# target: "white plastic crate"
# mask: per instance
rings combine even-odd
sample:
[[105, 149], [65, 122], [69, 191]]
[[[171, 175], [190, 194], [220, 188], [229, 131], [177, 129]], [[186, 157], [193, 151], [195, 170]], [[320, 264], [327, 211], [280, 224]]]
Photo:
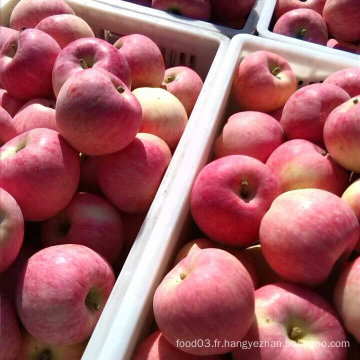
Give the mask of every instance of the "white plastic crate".
[[277, 0], [265, 0], [265, 3], [262, 9], [259, 20], [257, 25], [257, 29], [259, 36], [266, 38], [288, 43], [291, 44], [314, 50], [323, 52], [323, 56], [332, 55], [345, 57], [350, 59], [357, 60], [360, 64], [360, 56], [346, 51], [335, 49], [329, 48], [329, 47], [313, 43], [298, 39], [283, 35], [277, 34], [272, 31], [272, 28], [274, 24], [273, 17]]
[[118, 304], [113, 323], [103, 331], [107, 333], [107, 338], [97, 339], [105, 344], [99, 352], [100, 346], [96, 347], [94, 342], [89, 346], [83, 360], [130, 360], [136, 347], [150, 332], [154, 323], [152, 308], [153, 295], [158, 285], [171, 267], [178, 250], [183, 244], [185, 240], [189, 241], [200, 234], [193, 234], [195, 227], [190, 215], [190, 195], [193, 183], [200, 170], [211, 160], [213, 144], [229, 115], [241, 111], [232, 100], [231, 91], [233, 76], [241, 60], [247, 55], [258, 50], [265, 50], [277, 53], [288, 60], [296, 75], [300, 86], [324, 80], [329, 74], [347, 67], [357, 66], [357, 61], [346, 58], [342, 59], [330, 55], [324, 58], [323, 53], [249, 35], [237, 35], [232, 40], [214, 86], [208, 98], [206, 120], [199, 125], [192, 141], [187, 144], [187, 150], [175, 176], [171, 188], [159, 214], [160, 221], [156, 223], [140, 260], [141, 265], [137, 268], [125, 295]]
[[140, 14], [143, 13], [176, 22], [179, 26], [190, 25], [196, 26], [207, 31], [213, 31], [221, 33], [231, 38], [237, 34], [243, 33], [254, 34], [256, 30], [256, 26], [265, 0], [256, 0], [253, 8], [249, 15], [249, 16], [243, 29], [236, 29], [204, 21], [191, 19], [186, 17], [170, 14], [164, 11], [159, 10], [121, 0], [95, 0], [104, 3], [110, 4], [118, 7], [123, 10], [128, 10], [136, 12]]
[[[217, 85], [215, 80], [221, 68], [230, 40], [222, 34], [203, 30], [184, 24], [180, 28], [166, 19], [155, 18], [146, 14], [141, 14], [130, 11], [123, 11], [113, 6], [93, 1], [71, 0], [66, 0], [78, 16], [82, 17], [91, 26], [98, 37], [114, 40], [119, 34], [124, 35], [134, 33], [140, 33], [153, 39], [160, 47], [164, 56], [167, 67], [179, 65], [189, 66], [198, 72], [204, 81], [204, 85], [180, 142], [175, 152], [154, 200], [146, 216], [137, 238], [129, 254], [88, 346], [83, 358], [85, 360], [96, 359], [117, 360], [122, 359], [115, 347], [120, 345], [107, 342], [107, 335], [119, 325], [127, 327], [128, 315], [126, 310], [122, 317], [117, 314], [124, 297], [131, 298], [134, 294], [127, 295], [127, 289], [132, 282], [137, 269], [142, 266], [143, 253], [154, 239], [161, 240], [153, 233], [156, 228], [156, 224], [163, 221], [161, 213], [166, 198], [172, 186], [173, 181], [188, 149], [189, 144], [196, 138], [201, 138], [208, 130], [208, 119], [212, 118], [212, 105], [208, 106], [208, 101]], [[0, 24], [8, 27], [11, 11], [19, 0], [0, 0]], [[136, 310], [137, 304], [135, 300], [142, 297], [141, 293], [128, 305]], [[120, 347], [131, 347], [129, 338], [129, 344], [121, 343]], [[133, 324], [133, 317], [129, 323], [130, 328]]]

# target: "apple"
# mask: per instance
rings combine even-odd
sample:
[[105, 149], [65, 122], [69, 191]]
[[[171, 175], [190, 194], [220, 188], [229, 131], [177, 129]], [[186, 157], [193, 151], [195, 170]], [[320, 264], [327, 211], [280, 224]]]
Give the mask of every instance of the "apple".
[[68, 244], [77, 244], [84, 245], [92, 249], [104, 257], [110, 264], [114, 262], [120, 254], [123, 246], [123, 223], [119, 213], [116, 208], [103, 198], [99, 196], [83, 192], [78, 192], [74, 197], [68, 206], [54, 217], [42, 223], [42, 242], [46, 247], [55, 245]]
[[286, 59], [276, 54], [265, 51], [255, 51], [244, 58], [236, 71], [233, 86], [233, 91], [235, 99], [240, 106], [242, 110], [250, 110], [266, 112], [270, 112], [278, 109], [284, 106], [289, 97], [297, 90], [297, 81], [294, 73]]
[[12, 118], [9, 114], [4, 108], [0, 106], [0, 146], [2, 145], [17, 135], [16, 129], [13, 123], [13, 119]]
[[350, 52], [356, 54], [360, 54], [360, 45], [355, 44], [341, 40], [337, 39], [329, 39], [329, 40], [327, 43], [327, 47], [336, 49]]
[[321, 15], [322, 15], [323, 10], [326, 0], [278, 0], [276, 4], [275, 13], [275, 15], [276, 19], [280, 18], [282, 15], [289, 11], [297, 9], [310, 9], [315, 11]]
[[327, 149], [334, 160], [346, 169], [357, 172], [360, 172], [360, 151], [358, 146], [358, 142], [360, 137], [360, 96], [352, 98], [336, 108], [331, 112], [326, 121], [324, 127], [324, 141]]
[[188, 120], [185, 108], [177, 98], [169, 92], [161, 88], [152, 88], [146, 87], [144, 88], [138, 88], [133, 91], [133, 93], [141, 105], [143, 119], [141, 127], [139, 131], [145, 133], [149, 133], [158, 136], [167, 143], [171, 151], [174, 151], [182, 135]]
[[129, 2], [134, 3], [139, 5], [148, 6], [150, 7], [151, 5], [152, 0], [126, 0]]
[[360, 27], [359, 29], [358, 24], [360, 17], [360, 4], [358, 0], [327, 0], [324, 7], [323, 12], [323, 16], [325, 20], [330, 32], [334, 37], [345, 41], [354, 42], [360, 42]]
[[304, 9], [297, 9], [289, 11], [282, 15], [277, 21], [274, 26], [273, 32], [279, 34], [314, 43], [326, 45], [328, 40], [328, 33], [326, 23], [320, 14], [314, 10], [302, 8]]
[[13, 117], [22, 106], [26, 103], [22, 100], [16, 98], [11, 95], [4, 89], [0, 89], [0, 106], [2, 107]]
[[319, 189], [300, 189], [286, 192], [275, 199], [270, 208], [261, 221], [260, 230], [260, 241], [264, 255], [272, 269], [284, 279], [292, 282], [310, 286], [320, 284], [327, 279], [335, 263], [350, 255], [359, 239], [359, 223], [352, 209], [342, 200], [332, 193]]
[[88, 338], [92, 332], [99, 318], [115, 282], [115, 278], [111, 267], [104, 258], [86, 246], [75, 244], [68, 244], [49, 247], [41, 250], [31, 257], [24, 268], [17, 286], [17, 309], [21, 320], [27, 331], [42, 342], [61, 345], [69, 345], [81, 342]]
[[52, 217], [67, 206], [74, 194], [79, 182], [80, 170], [79, 157], [75, 150], [68, 145], [57, 131], [41, 128], [31, 130], [17, 136], [9, 141], [0, 148], [0, 186], [13, 196], [19, 205], [26, 221], [41, 221]]
[[257, 159], [262, 162], [266, 161], [272, 152], [284, 142], [284, 134], [281, 124], [270, 116], [264, 113], [252, 111], [244, 111], [233, 115], [229, 118], [222, 131], [215, 143], [214, 148], [214, 152], [215, 158], [218, 158], [230, 155], [246, 155]]
[[[254, 316], [254, 287], [250, 276], [243, 265], [232, 255], [225, 251], [218, 249], [203, 249], [184, 259], [167, 274], [156, 290], [153, 302], [154, 315], [158, 326], [166, 340], [181, 350], [194, 355], [211, 355], [222, 354], [230, 351], [232, 347], [228, 342], [242, 339], [250, 327]], [[199, 340], [210, 343], [214, 347], [205, 347]], [[215, 342], [221, 346], [215, 346]]]
[[17, 33], [17, 31], [13, 29], [4, 26], [0, 26], [0, 49], [1, 49], [3, 45], [9, 37]]
[[104, 40], [97, 38], [83, 38], [74, 41], [62, 49], [54, 65], [52, 77], [52, 83], [55, 96], [58, 97], [59, 92], [64, 83], [73, 75], [81, 72], [86, 69], [92, 68], [105, 70], [113, 74], [125, 83], [125, 84], [129, 89], [131, 86], [131, 80], [130, 69], [125, 58], [123, 56], [114, 46]]
[[0, 317], [1, 321], [0, 332], [0, 347], [2, 350], [0, 353], [0, 360], [6, 360], [15, 359], [16, 356], [20, 349], [21, 344], [22, 340], [21, 334], [17, 320], [15, 312], [11, 304], [1, 289], [0, 290]]
[[276, 149], [267, 160], [266, 165], [275, 175], [278, 179], [280, 184], [281, 192], [285, 192], [291, 190], [307, 188], [316, 188], [326, 190], [335, 194], [341, 196], [348, 185], [350, 174], [333, 160], [326, 150], [306, 140], [298, 139], [294, 139], [286, 142]]
[[122, 37], [117, 40], [114, 45], [119, 51], [119, 52], [126, 60], [130, 68], [132, 89], [140, 87], [160, 87], [164, 78], [165, 68], [164, 60], [161, 52], [157, 44], [148, 37], [140, 34], [131, 34]]
[[354, 261], [349, 264], [340, 276], [336, 285], [334, 293], [334, 304], [347, 330], [360, 342], [360, 331], [359, 327], [360, 317], [360, 294], [359, 290], [360, 286], [360, 257], [357, 257]]
[[97, 177], [98, 179], [98, 166], [100, 157], [92, 156], [88, 156], [84, 154], [80, 154], [80, 163], [81, 169], [80, 174], [79, 191], [92, 193], [95, 194], [101, 194], [101, 191], [99, 187]]
[[95, 37], [94, 33], [91, 28], [84, 20], [77, 16], [72, 14], [60, 14], [47, 17], [38, 23], [35, 28], [40, 30], [48, 34], [56, 40], [59, 45], [61, 49], [69, 44], [74, 41], [83, 38], [91, 38]]
[[360, 67], [349, 67], [351, 68], [346, 68], [338, 71], [330, 75], [324, 80], [324, 84], [334, 84], [343, 89], [352, 97], [358, 96], [360, 93]]
[[[255, 0], [229, 0], [225, 1], [221, 0], [211, 0], [212, 14], [212, 18], [216, 21], [224, 23], [232, 23], [241, 19], [240, 22], [247, 17], [251, 11], [255, 3]], [[245, 24], [242, 23], [242, 26], [239, 28], [243, 28]], [[230, 24], [232, 28], [234, 24]]]
[[189, 118], [190, 116], [200, 93], [203, 85], [202, 79], [200, 77], [195, 71], [188, 67], [184, 66], [178, 66], [167, 69], [165, 72], [165, 75], [162, 83], [162, 87], [174, 95], [180, 100], [184, 107]]
[[209, 20], [211, 15], [211, 0], [153, 0], [151, 5], [153, 8], [166, 11], [176, 15], [181, 15], [183, 16], [201, 20]]
[[48, 97], [52, 95], [52, 87], [51, 83], [52, 73], [55, 61], [60, 51], [60, 48], [55, 40], [47, 34], [37, 29], [25, 29], [9, 37], [0, 51], [0, 81], [3, 88], [9, 92], [9, 94], [19, 99], [28, 100], [38, 97]]
[[238, 347], [232, 354], [234, 360], [246, 359], [251, 360], [284, 360], [288, 359], [297, 360], [318, 360], [322, 359], [337, 360], [346, 360], [347, 350], [346, 346], [331, 346], [335, 344], [344, 344], [346, 340], [346, 335], [335, 311], [329, 303], [312, 291], [302, 287], [287, 283], [278, 283], [265, 286], [255, 291], [255, 320], [243, 341], [247, 341], [248, 347]]
[[170, 150], [164, 141], [158, 137], [150, 134], [142, 133], [138, 133], [131, 144], [119, 152], [101, 157], [98, 167], [98, 181], [100, 188], [103, 193], [116, 207], [122, 211], [133, 214], [140, 214], [146, 212], [149, 208], [155, 196], [164, 174], [171, 160], [171, 154]]
[[91, 68], [76, 73], [64, 84], [59, 93], [56, 104], [56, 122], [60, 133], [79, 152], [89, 155], [102, 155], [116, 152], [129, 145], [139, 131], [142, 121], [142, 109], [136, 98], [122, 81], [113, 74], [101, 69]]
[[[189, 354], [182, 351], [171, 345], [165, 338], [160, 331], [155, 331], [144, 340], [138, 348], [131, 360], [167, 360], [169, 359], [174, 360], [198, 360], [198, 356]], [[202, 360], [220, 360], [220, 357], [216, 355], [206, 356], [201, 357]]]
[[198, 226], [208, 237], [217, 242], [231, 246], [249, 246], [258, 240], [260, 221], [270, 207], [271, 203], [280, 193], [279, 182], [273, 173], [262, 163], [258, 160], [247, 156], [239, 155], [231, 155], [216, 160], [205, 166], [198, 175], [193, 186], [191, 196], [191, 213]]
[[296, 91], [288, 100], [284, 107], [280, 122], [285, 132], [286, 136], [290, 139], [306, 139], [320, 146], [324, 146], [323, 135], [323, 129], [326, 119], [333, 109], [345, 102], [350, 98], [346, 91], [332, 84], [324, 84], [321, 83], [308, 85]]

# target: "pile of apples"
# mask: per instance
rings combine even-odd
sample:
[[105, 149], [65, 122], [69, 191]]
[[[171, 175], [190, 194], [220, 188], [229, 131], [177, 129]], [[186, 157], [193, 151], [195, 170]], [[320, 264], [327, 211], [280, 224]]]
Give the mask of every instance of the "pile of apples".
[[127, 0], [127, 1], [138, 4], [169, 12], [170, 13], [195, 19], [217, 23], [231, 28], [240, 29], [244, 28], [248, 17], [256, 1], [257, 0], [173, 0]]
[[[115, 282], [114, 268], [119, 269], [153, 200], [202, 87], [202, 80], [196, 72], [186, 66], [166, 69], [160, 48], [149, 38], [140, 34], [123, 35], [114, 45], [95, 37], [92, 28], [62, 0], [20, 0], [10, 16], [10, 28], [0, 26], [0, 276], [0, 360], [80, 359], [89, 338], [99, 318]], [[31, 245], [30, 237], [37, 237]]]
[[275, 18], [276, 22], [273, 29], [275, 33], [327, 46], [333, 48], [350, 52], [360, 55], [360, 30], [358, 25], [360, 17], [360, 2], [356, 0], [277, 0], [275, 11]]
[[157, 288], [153, 300], [153, 310], [158, 330], [150, 335], [136, 350], [133, 360], [193, 360], [197, 359], [218, 360], [225, 354], [235, 360], [312, 360], [317, 359], [342, 360], [359, 358], [360, 326], [360, 180], [356, 180], [360, 171], [360, 68], [346, 68], [327, 77], [323, 83], [312, 84], [298, 88], [298, 81], [292, 68], [285, 58], [274, 53], [260, 50], [253, 52], [242, 59], [234, 75], [232, 95], [241, 111], [231, 115], [214, 144], [214, 159], [200, 171], [193, 185], [191, 195], [191, 214], [200, 232], [200, 236], [186, 244], [177, 255], [172, 269]]

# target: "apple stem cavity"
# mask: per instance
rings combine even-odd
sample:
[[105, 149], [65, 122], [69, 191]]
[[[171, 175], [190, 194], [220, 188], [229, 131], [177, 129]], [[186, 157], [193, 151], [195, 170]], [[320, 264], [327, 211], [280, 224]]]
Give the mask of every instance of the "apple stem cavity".
[[84, 59], [80, 59], [79, 62], [82, 68], [84, 69], [88, 69], [89, 67], [87, 63]]
[[321, 153], [324, 157], [325, 156], [328, 154], [328, 151], [324, 149], [324, 151], [323, 149]]
[[183, 280], [188, 276], [184, 273], [181, 273], [180, 275], [180, 279]]
[[168, 84], [174, 81], [175, 79], [175, 75], [170, 75], [165, 79], [164, 83], [167, 84]]
[[11, 58], [15, 58], [14, 57], [16, 54], [18, 49], [18, 45], [15, 41], [14, 43], [11, 43], [6, 55]]
[[278, 75], [281, 71], [281, 68], [278, 66], [274, 67], [271, 71], [271, 74], [276, 77], [276, 78], [281, 79]]
[[52, 353], [50, 349], [45, 349], [43, 350], [38, 354], [34, 360], [52, 360], [53, 358]]
[[25, 148], [26, 146], [26, 142], [24, 141], [22, 142], [17, 146], [15, 150], [15, 154], [19, 152]]
[[297, 342], [305, 336], [304, 331], [300, 328], [296, 326], [292, 328], [289, 334], [289, 338], [294, 341]]
[[241, 183], [241, 186], [240, 195], [243, 200], [248, 201], [249, 199], [249, 185], [247, 181], [245, 180], [244, 179]]
[[176, 7], [171, 7], [167, 9], [167, 12], [175, 15], [182, 15], [182, 13], [180, 9]]
[[86, 307], [92, 312], [94, 312], [99, 311], [101, 307], [99, 299], [99, 295], [97, 291], [95, 289], [91, 289], [88, 293], [85, 300]]
[[353, 104], [356, 105], [359, 103], [359, 98], [358, 100], [357, 98], [353, 100]]
[[116, 88], [119, 93], [121, 94], [125, 92], [125, 88], [124, 87], [120, 85], [121, 86], [119, 86]]
[[80, 160], [80, 162], [84, 163], [85, 162], [88, 160], [89, 156], [83, 153], [81, 153], [79, 154]]
[[303, 28], [298, 31], [297, 32], [296, 37], [299, 39], [304, 39], [307, 33], [307, 29]]

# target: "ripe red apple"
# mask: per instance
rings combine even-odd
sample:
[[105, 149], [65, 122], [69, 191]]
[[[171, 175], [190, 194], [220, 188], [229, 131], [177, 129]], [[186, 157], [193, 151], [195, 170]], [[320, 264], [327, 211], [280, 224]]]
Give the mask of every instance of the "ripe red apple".
[[0, 186], [12, 195], [19, 205], [26, 221], [41, 221], [52, 217], [68, 205], [75, 192], [79, 182], [80, 170], [79, 157], [75, 150], [69, 146], [59, 133], [53, 130], [41, 128], [28, 131], [15, 137], [0, 148]]
[[65, 345], [75, 344], [87, 339], [92, 332], [98, 320], [115, 282], [113, 270], [103, 257], [85, 246], [74, 244], [68, 244], [49, 247], [41, 250], [31, 257], [24, 268], [17, 287], [17, 305], [18, 313], [24, 326], [33, 336], [46, 343]]
[[[334, 343], [344, 344], [346, 340], [346, 335], [336, 313], [330, 304], [317, 294], [305, 288], [288, 283], [278, 283], [265, 286], [255, 291], [255, 320], [244, 340], [249, 344], [247, 348], [238, 347], [233, 353], [233, 360], [245, 359], [250, 360], [285, 360], [289, 359], [296, 360], [319, 360], [323, 359], [336, 360], [346, 360], [347, 350], [346, 346], [331, 347]], [[257, 342], [258, 346], [251, 346]]]
[[14, 29], [19, 30], [23, 28], [33, 28], [43, 19], [50, 16], [60, 14], [75, 14], [71, 8], [65, 1], [61, 0], [53, 0], [49, 1], [45, 0], [20, 0], [15, 7], [12, 12], [10, 18], [10, 27]]
[[87, 193], [81, 192], [76, 194], [68, 206], [54, 217], [42, 223], [42, 242], [46, 247], [55, 245], [68, 244], [77, 244], [84, 245], [92, 249], [104, 257], [109, 263], [113, 263], [120, 254], [123, 246], [123, 223], [118, 210], [102, 197]]
[[330, 32], [334, 37], [345, 41], [354, 42], [360, 42], [360, 29], [358, 25], [360, 17], [360, 2], [357, 0], [327, 0], [324, 7], [323, 12], [323, 16], [325, 20]]
[[296, 91], [285, 104], [280, 122], [285, 132], [286, 136], [290, 139], [306, 139], [320, 146], [324, 146], [323, 135], [323, 129], [326, 119], [333, 109], [345, 102], [350, 98], [346, 91], [332, 84], [324, 84], [320, 83], [308, 85]]
[[189, 118], [194, 107], [202, 88], [203, 84], [202, 80], [196, 72], [190, 68], [185, 66], [177, 66], [167, 69], [165, 72], [164, 81], [163, 79], [162, 85], [165, 89], [174, 95], [180, 100], [184, 107]]
[[174, 151], [182, 135], [188, 120], [185, 108], [177, 98], [169, 92], [161, 88], [147, 88], [138, 88], [133, 91], [133, 93], [141, 105], [143, 118], [140, 132], [153, 134], [159, 137], [167, 143], [171, 151]]
[[56, 41], [49, 35], [37, 29], [25, 29], [9, 37], [0, 51], [0, 82], [3, 88], [13, 96], [20, 99], [29, 100], [38, 97], [48, 97], [52, 95], [52, 85], [51, 83], [52, 73], [55, 61], [60, 51], [60, 48]]
[[3, 45], [10, 36], [11, 36], [18, 32], [17, 31], [13, 29], [7, 27], [1, 26], [0, 27], [0, 49], [1, 49]]
[[352, 97], [358, 96], [360, 93], [360, 67], [349, 67], [351, 68], [346, 68], [338, 71], [330, 75], [324, 80], [324, 84], [334, 84], [343, 89]]
[[88, 156], [80, 153], [80, 163], [81, 169], [80, 174], [79, 191], [92, 193], [95, 194], [102, 194], [98, 184], [98, 166], [100, 157], [92, 156]]
[[116, 153], [104, 156], [99, 160], [98, 171], [98, 181], [100, 188], [105, 196], [119, 209], [125, 212], [130, 213], [141, 214], [148, 210], [155, 196], [164, 174], [171, 159], [171, 153], [165, 142], [156, 136], [144, 133], [139, 133], [129, 146]]
[[314, 10], [302, 8], [304, 9], [298, 9], [287, 12], [280, 17], [275, 24], [273, 31], [275, 33], [318, 44], [326, 45], [328, 40], [328, 33], [326, 23], [320, 14]]
[[150, 7], [151, 5], [152, 0], [126, 0], [132, 3], [139, 4], [139, 5], [148, 6]]
[[334, 293], [334, 304], [347, 330], [360, 342], [360, 331], [359, 327], [360, 317], [360, 294], [359, 290], [360, 286], [360, 257], [358, 257], [346, 267], [338, 280]]
[[233, 86], [234, 95], [237, 102], [243, 110], [250, 110], [266, 112], [270, 112], [282, 107], [288, 99], [297, 89], [297, 81], [294, 73], [286, 59], [276, 54], [265, 51], [256, 51], [246, 56], [242, 61], [236, 71]]
[[0, 106], [2, 107], [13, 117], [22, 106], [24, 105], [25, 101], [20, 99], [18, 99], [9, 94], [5, 89], [0, 89]]
[[131, 34], [122, 37], [117, 40], [114, 45], [119, 51], [119, 52], [126, 60], [130, 68], [132, 89], [140, 87], [160, 87], [164, 78], [165, 66], [164, 60], [161, 52], [157, 44], [148, 37], [140, 34]]
[[73, 75], [81, 72], [86, 69], [92, 68], [105, 70], [113, 74], [125, 83], [125, 84], [129, 89], [131, 86], [131, 80], [130, 69], [125, 58], [123, 56], [114, 46], [104, 40], [97, 38], [83, 38], [74, 41], [62, 49], [54, 65], [52, 77], [52, 83], [55, 96], [58, 97], [59, 92], [64, 83]]
[[102, 155], [116, 152], [124, 148], [134, 139], [140, 128], [142, 120], [142, 111], [139, 102], [123, 82], [111, 73], [97, 68], [92, 68], [81, 71], [73, 75], [64, 85], [61, 89], [56, 104], [56, 121], [59, 131], [70, 144], [79, 152], [89, 155]]
[[0, 130], [1, 128], [0, 135], [0, 146], [1, 146], [8, 141], [17, 135], [16, 129], [14, 125], [12, 117], [9, 114], [4, 108], [0, 106]]
[[246, 111], [232, 115], [228, 120], [216, 141], [214, 147], [214, 156], [218, 158], [229, 155], [245, 155], [253, 157], [264, 163], [272, 152], [284, 142], [284, 134], [281, 124], [270, 116], [264, 113], [252, 111]]
[[312, 143], [306, 140], [298, 139], [294, 139], [286, 142], [277, 148], [270, 156], [265, 165], [275, 174], [278, 179], [280, 184], [281, 192], [285, 192], [291, 190], [307, 188], [316, 188], [326, 190], [335, 194], [341, 196], [348, 185], [350, 174], [333, 160], [327, 151]]
[[156, 9], [167, 11], [174, 14], [201, 20], [209, 20], [211, 15], [211, 0], [152, 0], [151, 6]]
[[[225, 251], [218, 249], [204, 249], [187, 257], [174, 267], [165, 277], [155, 292], [153, 304], [155, 319], [165, 338], [174, 346], [188, 353], [196, 355], [209, 355], [222, 354], [230, 351], [232, 345], [227, 345], [224, 341], [240, 340], [247, 332], [253, 320], [254, 314], [254, 288], [250, 276], [243, 265], [232, 255]], [[205, 347], [198, 343], [192, 346], [187, 342], [206, 338], [212, 345], [216, 339], [224, 347]]]
[[[237, 20], [246, 18], [249, 14], [255, 4], [255, 0], [229, 0], [225, 1], [221, 0], [211, 0], [212, 13], [212, 17], [216, 21], [223, 23], [227, 23], [237, 21]], [[245, 26], [241, 26], [242, 29]]]
[[323, 10], [326, 0], [278, 0], [276, 4], [275, 13], [276, 20], [277, 19], [281, 16], [287, 12], [292, 10], [304, 8], [305, 9], [310, 9], [315, 11], [322, 15]]
[[360, 96], [357, 96], [337, 107], [331, 112], [326, 121], [324, 127], [324, 139], [326, 147], [333, 159], [343, 167], [351, 171], [360, 172], [360, 150], [358, 144], [360, 137]]
[[317, 285], [325, 281], [329, 275], [336, 261], [351, 254], [359, 238], [359, 224], [353, 211], [344, 201], [332, 193], [318, 189], [302, 189], [285, 192], [276, 198], [262, 220], [260, 228], [260, 241], [264, 255], [270, 266], [285, 280], [306, 285]]
[[329, 39], [329, 41], [327, 43], [327, 47], [350, 52], [356, 54], [360, 54], [360, 45], [359, 45], [341, 40], [337, 39]]
[[191, 194], [191, 212], [194, 219], [201, 230], [214, 241], [231, 246], [249, 246], [258, 240], [260, 221], [273, 201], [280, 193], [280, 187], [277, 179], [269, 169], [260, 161], [250, 157], [241, 155], [232, 155], [221, 158], [210, 163], [201, 170], [196, 179]]

